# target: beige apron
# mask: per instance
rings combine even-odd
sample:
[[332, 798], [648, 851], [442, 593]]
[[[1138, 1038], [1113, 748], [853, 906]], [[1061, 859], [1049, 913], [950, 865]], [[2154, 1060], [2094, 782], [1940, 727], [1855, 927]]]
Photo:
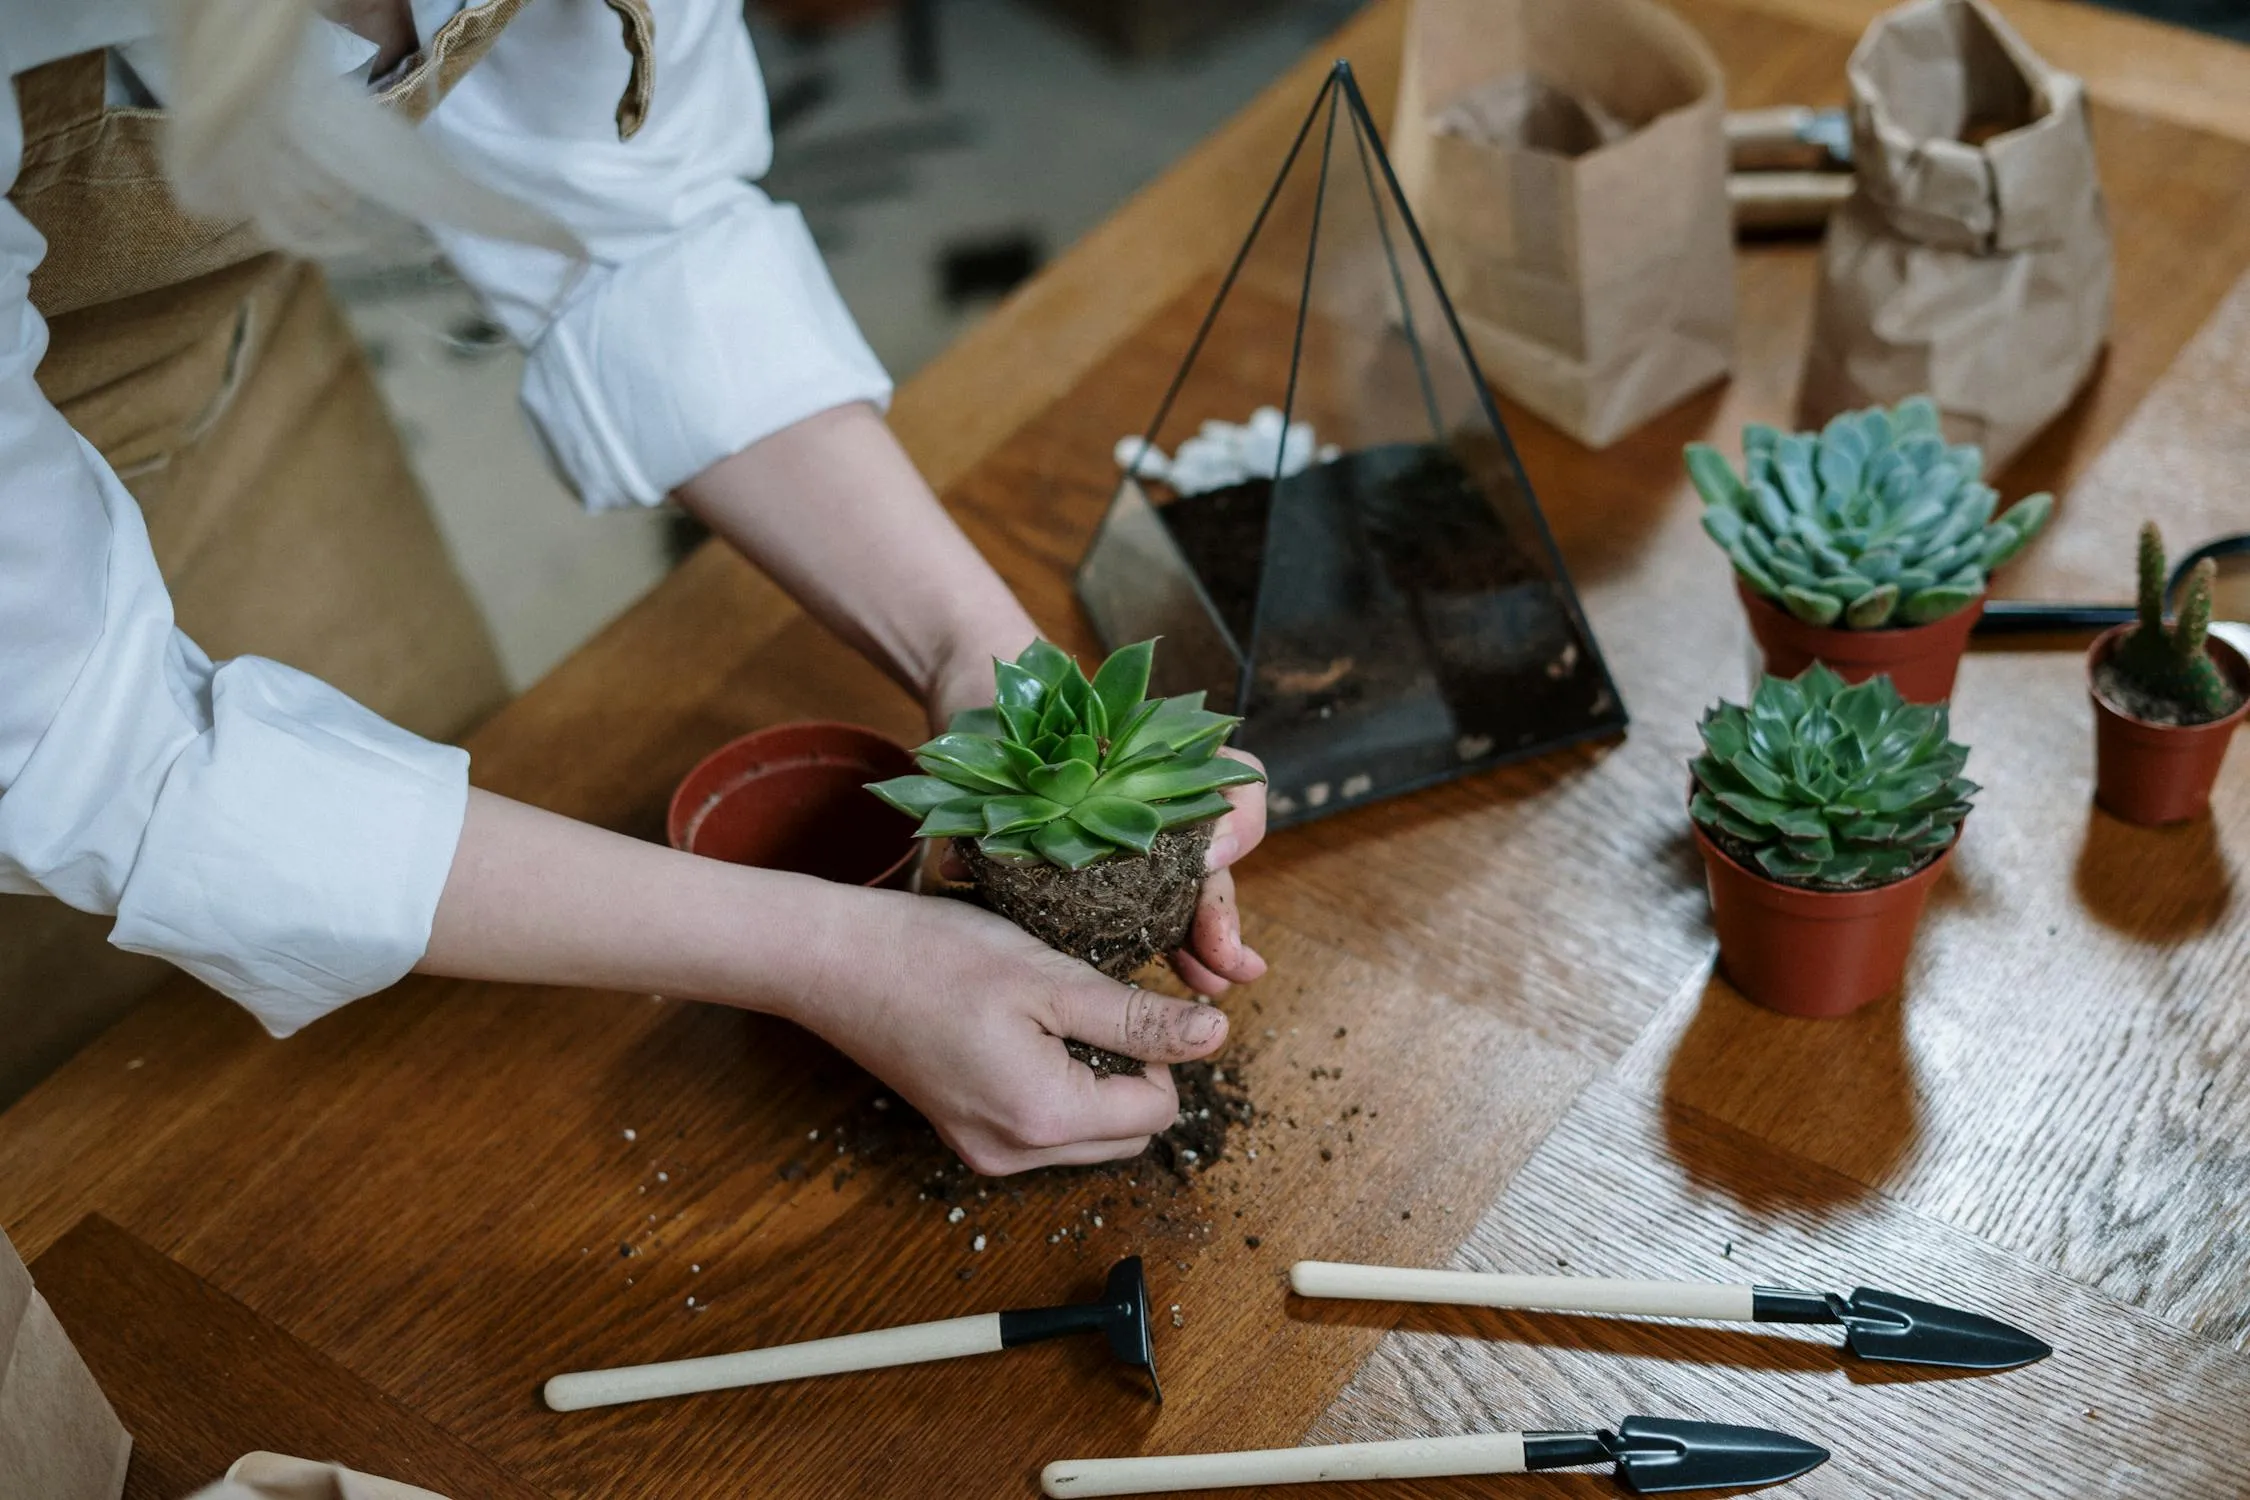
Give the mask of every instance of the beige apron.
[[[36, 378], [74, 428], [102, 451], [141, 506], [180, 627], [215, 659], [257, 653], [306, 670], [416, 733], [452, 738], [499, 705], [505, 690], [493, 644], [442, 543], [368, 369], [317, 268], [265, 250], [249, 227], [191, 218], [174, 204], [159, 157], [162, 111], [106, 105], [107, 55], [96, 51], [47, 63], [14, 78], [25, 142], [12, 202], [48, 240], [48, 254], [31, 279], [31, 300], [49, 323], [50, 347]], [[51, 1068], [168, 972], [164, 965], [106, 947], [110, 919], [77, 913], [43, 897], [0, 897], [0, 1104]], [[445, 22], [384, 91], [385, 103], [419, 120], [485, 52], [527, 0], [484, 0]], [[646, 0], [611, 0], [633, 65], [615, 117], [621, 138], [637, 130], [651, 102], [653, 24]]]

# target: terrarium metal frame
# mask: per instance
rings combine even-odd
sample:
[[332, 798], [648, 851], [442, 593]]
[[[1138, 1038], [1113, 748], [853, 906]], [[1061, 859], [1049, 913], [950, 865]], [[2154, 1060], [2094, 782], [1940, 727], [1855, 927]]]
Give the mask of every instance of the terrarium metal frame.
[[[1346, 60], [1327, 75], [1114, 495], [1078, 572], [1075, 589], [1107, 648], [1161, 633], [1158, 691], [1205, 691], [1214, 707], [1243, 716], [1236, 743], [1267, 761], [1276, 827], [1624, 731], [1628, 717], [1509, 435]], [[1432, 431], [1430, 442], [1374, 446], [1289, 473], [1287, 442], [1279, 442], [1271, 478], [1158, 504], [1142, 484], [1142, 462], [1160, 437], [1317, 123], [1320, 156], [1283, 402], [1283, 433], [1295, 419], [1340, 116], [1351, 131], [1394, 301], [1385, 334], [1404, 338]], [[1332, 644], [1338, 592], [1280, 619], [1290, 567], [1353, 589], [1367, 630], [1360, 653], [1418, 684], [1367, 707], [1355, 727], [1311, 695], [1260, 681], [1263, 652], [1292, 629], [1329, 630]], [[1263, 506], [1255, 594], [1228, 592], [1190, 557], [1179, 527], [1196, 504]], [[1449, 433], [1393, 234], [1393, 212], [1466, 373], [1464, 415]], [[1366, 651], [1387, 608], [1395, 645], [1409, 642], [1418, 659]], [[1471, 579], [1464, 589], [1423, 585], [1431, 572]], [[1457, 441], [1465, 432], [1480, 446], [1472, 454]]]

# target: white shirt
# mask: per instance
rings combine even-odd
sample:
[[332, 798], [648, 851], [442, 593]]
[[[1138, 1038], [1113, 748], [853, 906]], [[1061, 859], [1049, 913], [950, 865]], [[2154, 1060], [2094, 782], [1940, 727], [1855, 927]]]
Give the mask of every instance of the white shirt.
[[[241, 1002], [278, 1036], [403, 976], [422, 955], [465, 814], [467, 755], [404, 732], [304, 673], [258, 657], [214, 663], [177, 629], [136, 503], [34, 383], [47, 332], [26, 293], [45, 244], [13, 207], [0, 201], [0, 891], [50, 893], [87, 911], [116, 914], [113, 944], [166, 958]], [[831, 285], [800, 216], [749, 185], [771, 162], [764, 90], [737, 0], [657, 0], [652, 112], [631, 141], [617, 140], [613, 115], [629, 69], [616, 16], [599, 0], [543, 0], [524, 9], [424, 126], [467, 171], [544, 208], [581, 236], [593, 263], [573, 284], [568, 263], [546, 251], [440, 235], [454, 264], [528, 351], [522, 398], [556, 460], [591, 508], [654, 503], [702, 468], [810, 414], [854, 400], [887, 400], [890, 386]], [[140, 78], [162, 93], [150, 0], [0, 0], [0, 69], [9, 74], [99, 46], [120, 47]], [[0, 181], [13, 181], [23, 145], [12, 96], [0, 108]], [[424, 35], [459, 1], [416, 0]], [[340, 43], [338, 66], [363, 65], [363, 54]]]

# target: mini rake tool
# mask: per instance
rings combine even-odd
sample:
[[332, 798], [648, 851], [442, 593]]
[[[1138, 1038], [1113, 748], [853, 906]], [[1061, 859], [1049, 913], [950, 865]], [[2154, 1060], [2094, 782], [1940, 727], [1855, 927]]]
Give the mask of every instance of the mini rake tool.
[[551, 1410], [565, 1411], [995, 1352], [1063, 1335], [1101, 1332], [1120, 1362], [1146, 1372], [1156, 1400], [1163, 1400], [1154, 1365], [1147, 1290], [1142, 1263], [1138, 1255], [1118, 1262], [1110, 1271], [1103, 1296], [1094, 1302], [989, 1313], [734, 1353], [662, 1363], [559, 1375], [546, 1382], [543, 1397]]
[[1291, 1288], [1305, 1297], [1421, 1302], [1556, 1312], [1721, 1321], [1842, 1325], [1847, 1348], [1860, 1358], [1971, 1370], [2000, 1370], [2031, 1363], [2052, 1353], [2050, 1346], [2022, 1330], [1989, 1317], [1868, 1288], [1856, 1289], [1850, 1296], [1773, 1287], [1713, 1283], [1618, 1280], [1561, 1276], [1523, 1276], [1303, 1261], [1291, 1267]]
[[1799, 1476], [1827, 1460], [1827, 1450], [1782, 1433], [1752, 1427], [1630, 1416], [1612, 1430], [1505, 1432], [1213, 1454], [1057, 1461], [1042, 1472], [1042, 1490], [1049, 1497], [1105, 1496], [1255, 1485], [1511, 1474], [1614, 1463], [1617, 1479], [1632, 1493], [1647, 1494], [1776, 1484]]

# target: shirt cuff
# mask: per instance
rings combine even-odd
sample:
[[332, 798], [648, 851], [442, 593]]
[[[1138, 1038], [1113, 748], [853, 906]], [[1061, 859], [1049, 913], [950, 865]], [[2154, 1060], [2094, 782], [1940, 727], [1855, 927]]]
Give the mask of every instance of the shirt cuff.
[[797, 210], [760, 199], [747, 200], [619, 265], [595, 270], [529, 353], [522, 397], [557, 462], [590, 510], [659, 504], [675, 487], [720, 460], [808, 416], [858, 400], [887, 406], [892, 384], [844, 307]]
[[111, 941], [118, 947], [165, 958], [246, 1006], [277, 1038], [405, 976], [423, 954], [466, 813], [468, 756], [403, 731], [305, 673], [259, 658], [240, 658], [222, 665], [210, 679], [211, 727], [181, 752], [165, 779], [120, 901]]

